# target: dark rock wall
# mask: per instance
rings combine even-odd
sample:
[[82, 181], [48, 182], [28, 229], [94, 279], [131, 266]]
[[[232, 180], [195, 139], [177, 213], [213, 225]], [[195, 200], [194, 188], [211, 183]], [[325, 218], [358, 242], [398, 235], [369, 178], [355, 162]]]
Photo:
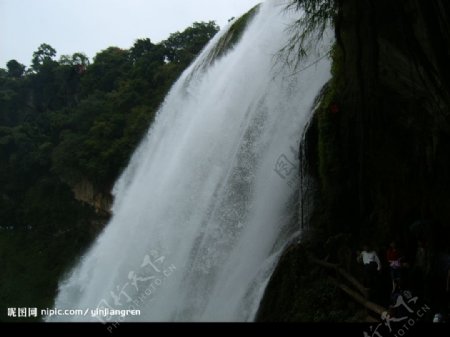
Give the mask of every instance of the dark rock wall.
[[[325, 91], [321, 106], [317, 110], [305, 139], [306, 173], [315, 178], [319, 186], [314, 197], [315, 209], [310, 220], [306, 246], [322, 258], [328, 256], [336, 263], [336, 251], [327, 248], [336, 236], [343, 235], [348, 238], [347, 242], [353, 251], [368, 241], [383, 254], [390, 240], [397, 240], [406, 253], [410, 263], [414, 263], [416, 239], [425, 239], [431, 254], [435, 256], [449, 249], [450, 243], [450, 17], [450, 2], [442, 0], [425, 1], [417, 0], [337, 0], [338, 14], [335, 20], [336, 44], [333, 56], [333, 77]], [[302, 317], [311, 317], [304, 305], [320, 300], [323, 291], [316, 282], [302, 282], [302, 274], [318, 273], [317, 269], [305, 263], [294, 263], [301, 255], [302, 246], [293, 246], [284, 254], [268, 286], [259, 311], [258, 320], [303, 320]], [[338, 306], [342, 313], [348, 304], [344, 298]], [[330, 320], [352, 320], [344, 315]], [[328, 291], [333, 291], [333, 286], [329, 284]]]
[[[450, 213], [447, 208], [450, 201], [450, 159], [448, 154], [450, 135], [450, 93], [449, 89], [450, 31], [448, 26], [449, 4], [444, 1], [395, 1], [343, 0], [340, 4], [340, 14], [337, 20], [336, 31], [343, 57], [340, 71], [341, 81], [335, 98], [341, 105], [341, 123], [336, 125], [340, 130], [342, 142], [335, 149], [349, 165], [347, 172], [342, 172], [342, 178], [354, 189], [353, 194], [357, 195], [358, 203], [350, 208], [359, 210], [358, 222], [364, 227], [376, 229], [381, 232], [380, 239], [385, 235], [403, 236], [407, 225], [418, 219], [432, 219], [438, 225], [448, 227], [450, 223]], [[353, 229], [360, 229], [356, 222]]]

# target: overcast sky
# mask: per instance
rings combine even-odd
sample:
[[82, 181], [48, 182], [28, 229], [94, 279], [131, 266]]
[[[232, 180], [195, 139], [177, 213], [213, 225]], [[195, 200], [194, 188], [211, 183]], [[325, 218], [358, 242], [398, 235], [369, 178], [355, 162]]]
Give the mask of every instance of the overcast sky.
[[76, 52], [83, 52], [91, 58], [98, 52], [110, 46], [125, 48], [131, 47], [136, 39], [148, 37], [155, 43], [165, 39], [173, 32], [180, 31], [189, 26], [196, 21], [207, 21], [214, 20], [221, 27], [227, 24], [229, 18], [238, 16], [244, 13], [256, 4], [265, 0], [0, 0], [0, 68], [6, 68], [7, 61], [14, 59], [28, 66], [31, 62], [32, 55], [41, 43], [47, 43], [57, 50], [58, 57], [64, 54], [72, 54]]

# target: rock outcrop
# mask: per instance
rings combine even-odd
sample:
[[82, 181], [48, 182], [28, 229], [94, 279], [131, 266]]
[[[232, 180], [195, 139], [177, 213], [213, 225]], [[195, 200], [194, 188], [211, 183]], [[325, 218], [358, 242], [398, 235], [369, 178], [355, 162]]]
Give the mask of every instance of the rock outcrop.
[[83, 202], [93, 207], [97, 213], [100, 213], [110, 215], [113, 198], [110, 192], [101, 192], [95, 189], [94, 185], [90, 182], [86, 180], [82, 180], [73, 186], [72, 189], [75, 199], [79, 201]]

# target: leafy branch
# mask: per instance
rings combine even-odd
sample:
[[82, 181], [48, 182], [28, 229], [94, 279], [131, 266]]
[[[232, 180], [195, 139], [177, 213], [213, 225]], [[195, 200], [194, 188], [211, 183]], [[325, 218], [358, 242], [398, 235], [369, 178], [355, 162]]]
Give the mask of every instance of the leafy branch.
[[288, 27], [288, 32], [290, 37], [286, 46], [281, 49], [278, 54], [278, 58], [283, 60], [290, 67], [296, 69], [301, 59], [307, 55], [307, 50], [310, 50], [314, 43], [322, 38], [325, 30], [335, 17], [337, 9], [335, 0], [292, 0], [285, 8], [286, 11], [294, 11], [300, 13], [300, 18], [295, 21], [292, 25]]

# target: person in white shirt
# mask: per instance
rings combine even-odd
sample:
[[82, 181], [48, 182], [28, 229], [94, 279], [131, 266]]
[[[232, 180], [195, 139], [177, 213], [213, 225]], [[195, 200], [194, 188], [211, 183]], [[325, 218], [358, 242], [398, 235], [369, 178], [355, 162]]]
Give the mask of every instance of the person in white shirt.
[[374, 282], [377, 276], [377, 271], [379, 272], [381, 269], [381, 263], [377, 254], [374, 250], [369, 249], [369, 245], [364, 245], [363, 250], [359, 253], [358, 258], [358, 262], [362, 262], [364, 269], [364, 280], [365, 286], [369, 288], [373, 288]]

